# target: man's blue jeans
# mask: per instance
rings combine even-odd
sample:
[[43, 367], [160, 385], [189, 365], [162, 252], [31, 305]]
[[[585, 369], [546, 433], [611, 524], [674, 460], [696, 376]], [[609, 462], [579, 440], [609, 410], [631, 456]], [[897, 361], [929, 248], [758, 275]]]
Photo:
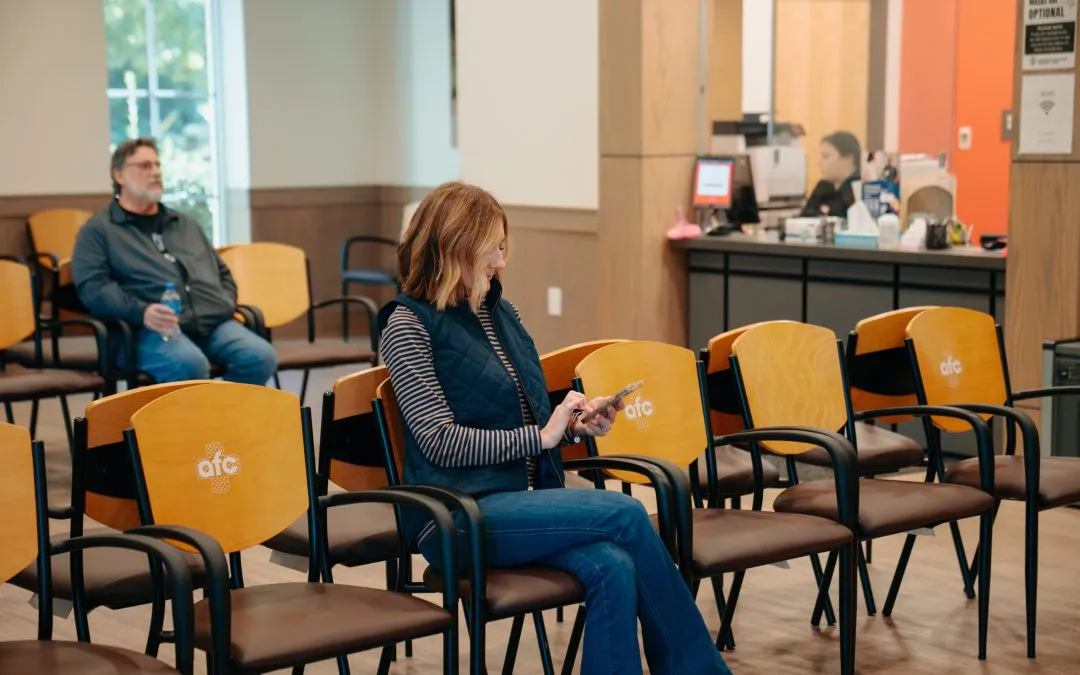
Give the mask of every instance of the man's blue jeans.
[[212, 361], [226, 367], [223, 380], [264, 386], [277, 370], [276, 353], [272, 345], [233, 319], [220, 324], [208, 337], [195, 339], [183, 334], [164, 341], [159, 333], [145, 328], [139, 331], [137, 338], [138, 369], [153, 377], [157, 383], [173, 382], [209, 378]]
[[[573, 574], [585, 586], [587, 613], [581, 668], [582, 675], [643, 673], [636, 632], [640, 620], [646, 658], [652, 675], [730, 675], [695, 602], [643, 507], [636, 499], [614, 491], [549, 489], [491, 494], [478, 500], [486, 525], [488, 564], [493, 567], [511, 567], [531, 564], [552, 566]], [[429, 562], [439, 562], [437, 536], [427, 536], [421, 543], [421, 552]]]

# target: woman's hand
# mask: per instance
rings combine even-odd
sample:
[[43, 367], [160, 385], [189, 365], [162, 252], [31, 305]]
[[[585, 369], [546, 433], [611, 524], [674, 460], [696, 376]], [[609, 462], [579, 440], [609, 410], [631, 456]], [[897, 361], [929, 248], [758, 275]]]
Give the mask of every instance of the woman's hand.
[[[618, 412], [625, 407], [624, 401], [620, 400], [612, 406], [607, 408], [586, 422], [576, 421], [571, 431], [576, 435], [602, 436], [606, 435], [613, 425]], [[607, 403], [609, 397], [601, 397], [591, 400], [587, 405], [590, 410], [599, 408]]]
[[554, 448], [559, 445], [570, 422], [572, 414], [577, 410], [589, 412], [593, 409], [586, 401], [584, 395], [576, 391], [570, 391], [559, 405], [555, 407], [548, 422], [541, 430], [541, 436], [542, 446], [545, 450]]

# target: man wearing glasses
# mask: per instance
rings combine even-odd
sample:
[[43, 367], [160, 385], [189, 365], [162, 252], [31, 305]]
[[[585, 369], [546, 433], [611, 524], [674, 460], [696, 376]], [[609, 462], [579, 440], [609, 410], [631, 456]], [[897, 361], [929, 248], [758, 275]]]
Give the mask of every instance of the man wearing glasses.
[[[137, 368], [159, 383], [209, 378], [211, 361], [226, 368], [224, 380], [264, 385], [276, 371], [276, 354], [272, 345], [233, 319], [238, 289], [230, 272], [195, 219], [161, 205], [163, 186], [156, 141], [148, 137], [121, 142], [111, 157], [111, 174], [115, 197], [108, 207], [94, 215], [80, 230], [72, 257], [72, 269], [77, 295], [93, 317], [105, 320], [122, 320], [137, 328]], [[179, 315], [160, 301], [167, 285], [172, 283], [181, 298], [182, 309]]]

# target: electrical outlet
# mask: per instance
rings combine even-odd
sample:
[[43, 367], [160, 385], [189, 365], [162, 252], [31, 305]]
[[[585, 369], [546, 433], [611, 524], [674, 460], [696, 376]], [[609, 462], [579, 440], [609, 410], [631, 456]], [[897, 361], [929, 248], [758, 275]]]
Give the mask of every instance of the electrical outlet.
[[547, 296], [548, 312], [549, 316], [562, 316], [562, 289], [559, 287], [549, 287]]
[[959, 127], [958, 134], [958, 150], [970, 150], [972, 146], [972, 127], [968, 126]]

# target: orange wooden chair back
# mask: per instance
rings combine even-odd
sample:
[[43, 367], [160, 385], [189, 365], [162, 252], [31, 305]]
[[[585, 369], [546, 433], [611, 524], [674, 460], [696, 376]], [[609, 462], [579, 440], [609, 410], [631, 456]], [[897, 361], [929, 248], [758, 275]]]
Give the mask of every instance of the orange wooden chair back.
[[[575, 369], [582, 359], [598, 349], [625, 340], [597, 340], [568, 346], [545, 354], [540, 357], [552, 408], [561, 403], [567, 393], [573, 389], [573, 381], [576, 375]], [[578, 444], [563, 446], [560, 451], [564, 459], [574, 459], [587, 457], [587, 445], [583, 442]]]
[[307, 470], [299, 400], [296, 394], [262, 386], [222, 383], [211, 386], [186, 387], [160, 397], [133, 414], [132, 421], [153, 522], [185, 526], [200, 530], [217, 540], [227, 554], [257, 545], [282, 531], [308, 510]]
[[391, 380], [387, 378], [377, 387], [376, 396], [382, 407], [392, 454], [397, 467], [397, 474], [400, 480], [403, 480], [404, 475], [403, 471], [406, 445], [405, 425]]
[[0, 315], [0, 351], [21, 342], [34, 334], [36, 327], [36, 314], [30, 269], [25, 265], [9, 260], [0, 260]]
[[82, 467], [81, 481], [85, 491], [85, 515], [102, 524], [121, 531], [141, 524], [134, 484], [127, 480], [131, 478], [130, 457], [123, 432], [131, 426], [131, 418], [143, 406], [171, 392], [192, 386], [221, 384], [211, 380], [195, 380], [140, 387], [95, 400], [87, 404], [82, 421], [85, 425], [85, 438], [76, 437], [75, 452], [80, 453], [77, 465]]
[[237, 304], [255, 306], [261, 311], [267, 328], [279, 327], [305, 315], [311, 304], [307, 273], [306, 254], [302, 249], [284, 244], [262, 242], [231, 246], [219, 253], [230, 269], [238, 288]]
[[6, 423], [0, 423], [0, 535], [3, 539], [3, 544], [0, 548], [0, 584], [5, 583], [37, 558], [39, 547], [37, 531], [36, 488], [30, 432], [26, 428]]
[[[583, 358], [575, 369], [587, 399], [614, 394], [633, 381], [642, 380], [644, 385], [625, 400], [626, 406], [618, 415], [608, 435], [594, 439], [598, 455], [623, 454], [662, 457], [685, 469], [706, 451], [711, 441], [708, 436], [697, 357], [693, 352], [682, 347], [657, 342], [627, 341], [604, 347]], [[635, 474], [610, 470], [611, 475], [623, 481], [641, 483], [645, 479]]]
[[[916, 356], [926, 402], [931, 405], [978, 404], [1004, 405], [1007, 399], [1006, 382], [997, 328], [991, 315], [973, 310], [953, 307], [942, 307], [924, 311], [910, 321], [905, 330]], [[932, 417], [934, 424], [946, 431], [970, 431], [970, 425], [959, 419]], [[990, 415], [981, 415], [985, 419], [990, 420]]]
[[325, 421], [332, 427], [324, 431], [320, 448], [320, 458], [330, 481], [349, 491], [356, 491], [378, 489], [389, 485], [385, 457], [378, 429], [373, 402], [379, 386], [389, 379], [386, 366], [378, 366], [342, 377], [335, 381], [332, 389], [333, 405], [331, 418]]
[[[754, 427], [799, 426], [842, 432], [848, 420], [847, 403], [836, 336], [831, 330], [811, 325], [785, 321], [764, 323], [744, 332], [734, 343], [732, 350], [737, 361], [742, 388]], [[812, 444], [789, 441], [762, 441], [763, 445], [773, 452], [786, 455], [799, 454], [813, 448]]]
[[[906, 345], [906, 328], [911, 319], [932, 307], [921, 306], [890, 311], [866, 318], [858, 322], [849, 339], [854, 340], [854, 349], [849, 346], [847, 363], [851, 401], [854, 410], [859, 411], [917, 404], [917, 386], [914, 379], [914, 371]], [[880, 423], [898, 423], [910, 420], [912, 416], [889, 416], [875, 419]]]
[[60, 261], [71, 257], [79, 230], [93, 215], [90, 211], [66, 208], [41, 210], [30, 215], [27, 222], [29, 232], [35, 252], [41, 255], [39, 259], [40, 264], [48, 268], [52, 268], [52, 261], [43, 254], [50, 254]]

